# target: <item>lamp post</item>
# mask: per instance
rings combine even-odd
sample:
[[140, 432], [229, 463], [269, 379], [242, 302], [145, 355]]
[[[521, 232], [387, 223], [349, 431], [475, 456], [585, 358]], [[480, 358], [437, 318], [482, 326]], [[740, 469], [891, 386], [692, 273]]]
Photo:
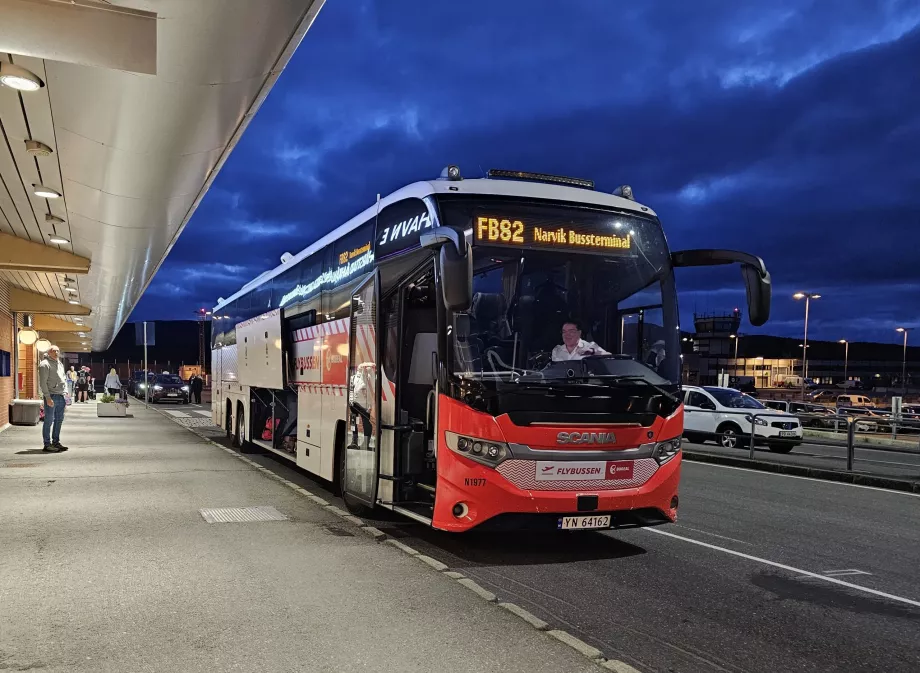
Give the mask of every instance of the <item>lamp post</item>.
[[907, 339], [908, 333], [911, 328], [899, 327], [895, 330], [903, 335], [903, 347], [902, 370], [902, 375], [901, 380], [902, 386], [906, 392], [907, 387], [906, 376], [906, 357]]
[[848, 380], [847, 374], [848, 362], [848, 348], [849, 344], [847, 340], [843, 339], [840, 339], [839, 342], [845, 345], [845, 354], [844, 377], [844, 387], [846, 387], [846, 383]]
[[822, 296], [816, 293], [800, 292], [794, 293], [793, 298], [797, 300], [805, 299], [805, 312], [804, 333], [803, 356], [803, 372], [802, 395], [803, 401], [805, 397], [805, 380], [807, 377], [807, 338], [808, 322], [810, 302], [813, 299], [818, 299]]

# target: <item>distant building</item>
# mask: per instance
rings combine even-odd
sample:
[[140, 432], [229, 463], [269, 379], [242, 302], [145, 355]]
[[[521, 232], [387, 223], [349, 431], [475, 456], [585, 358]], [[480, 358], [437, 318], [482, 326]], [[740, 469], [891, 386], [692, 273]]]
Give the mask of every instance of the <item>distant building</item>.
[[[727, 313], [694, 315], [694, 334], [682, 334], [683, 378], [686, 384], [717, 385], [719, 373], [752, 377], [758, 388], [773, 386], [778, 375], [805, 375], [820, 385], [835, 385], [847, 379], [876, 387], [903, 387], [901, 380], [903, 349], [902, 345], [865, 342], [850, 342], [848, 350], [845, 344], [834, 341], [808, 341], [807, 372], [803, 372], [803, 339], [761, 335], [746, 335], [740, 331], [743, 318], [739, 309]], [[907, 347], [907, 382], [909, 387], [920, 387], [920, 347]]]

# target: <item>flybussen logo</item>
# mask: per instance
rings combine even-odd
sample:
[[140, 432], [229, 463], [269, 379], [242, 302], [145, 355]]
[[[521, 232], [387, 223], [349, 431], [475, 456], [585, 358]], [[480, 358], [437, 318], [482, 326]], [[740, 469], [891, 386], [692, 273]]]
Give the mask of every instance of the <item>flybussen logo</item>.
[[612, 444], [616, 443], [616, 438], [614, 433], [610, 432], [558, 432], [556, 440], [557, 444]]

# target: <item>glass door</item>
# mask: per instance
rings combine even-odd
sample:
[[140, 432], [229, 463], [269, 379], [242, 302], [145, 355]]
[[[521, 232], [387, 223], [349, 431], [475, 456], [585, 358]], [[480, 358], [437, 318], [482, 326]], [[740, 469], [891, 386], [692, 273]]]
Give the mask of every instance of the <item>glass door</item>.
[[380, 380], [377, 333], [378, 323], [378, 274], [376, 271], [358, 287], [352, 297], [349, 340], [348, 409], [345, 469], [342, 479], [343, 491], [349, 497], [371, 507], [375, 505], [378, 479], [380, 428], [379, 420]]

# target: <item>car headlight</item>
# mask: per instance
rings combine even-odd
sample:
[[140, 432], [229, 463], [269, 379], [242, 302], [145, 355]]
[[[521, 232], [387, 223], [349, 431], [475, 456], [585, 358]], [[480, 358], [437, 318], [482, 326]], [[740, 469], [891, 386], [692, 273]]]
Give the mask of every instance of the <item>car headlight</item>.
[[140, 389], [145, 389], [146, 387], [147, 386], [143, 383], [138, 383], [140, 384], [137, 384]]
[[164, 388], [160, 385], [154, 385], [153, 388], [156, 391], [160, 391]]
[[449, 431], [445, 432], [446, 443], [449, 449], [472, 460], [489, 467], [495, 467], [511, 455], [506, 443], [460, 435]]
[[189, 392], [189, 386], [187, 385], [185, 385], [181, 387], [181, 390], [184, 392]]
[[681, 437], [676, 438], [663, 441], [656, 444], [652, 457], [661, 465], [670, 460], [680, 452], [681, 446]]
[[754, 417], [750, 415], [744, 416], [748, 422], [751, 422], [756, 425], [762, 426], [766, 426], [768, 425], [767, 421], [760, 417]]

